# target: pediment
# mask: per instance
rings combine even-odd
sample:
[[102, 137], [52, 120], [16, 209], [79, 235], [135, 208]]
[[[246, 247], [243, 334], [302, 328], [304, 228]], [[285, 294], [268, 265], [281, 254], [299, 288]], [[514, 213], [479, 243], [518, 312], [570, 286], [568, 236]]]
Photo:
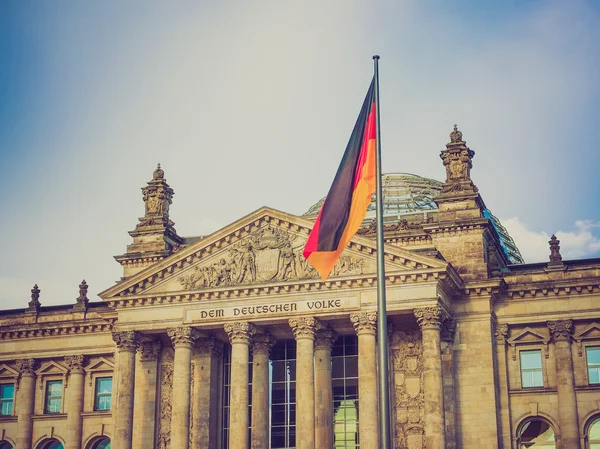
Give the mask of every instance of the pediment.
[[600, 326], [596, 323], [592, 323], [578, 333], [573, 336], [574, 340], [578, 341], [592, 339], [600, 339]]
[[114, 363], [102, 357], [87, 365], [84, 369], [87, 372], [112, 371], [114, 370]]
[[36, 369], [36, 375], [39, 376], [47, 375], [58, 374], [64, 375], [68, 373], [67, 369], [59, 364], [53, 361], [49, 361], [41, 366], [37, 371]]
[[528, 327], [507, 340], [508, 345], [527, 344], [548, 344], [549, 338], [534, 330]]
[[[317, 273], [301, 254], [313, 224], [306, 219], [264, 207], [161, 261], [99, 294], [104, 299], [136, 295], [154, 295], [214, 289], [250, 287], [281, 283], [290, 283], [319, 279]], [[358, 276], [376, 272], [376, 241], [356, 235], [340, 258], [329, 279], [342, 279], [349, 276]], [[389, 245], [385, 250], [386, 273], [407, 272], [422, 270], [444, 270], [449, 264], [436, 259], [415, 254], [409, 251]]]
[[19, 376], [19, 372], [5, 364], [0, 364], [0, 378], [12, 377], [16, 377], [15, 378]]

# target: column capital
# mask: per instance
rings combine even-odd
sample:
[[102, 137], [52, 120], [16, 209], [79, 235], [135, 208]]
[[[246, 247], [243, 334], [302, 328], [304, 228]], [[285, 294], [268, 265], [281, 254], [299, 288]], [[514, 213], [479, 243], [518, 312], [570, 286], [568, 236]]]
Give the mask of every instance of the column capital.
[[224, 328], [228, 335], [231, 344], [238, 343], [244, 343], [248, 345], [251, 343], [253, 337], [256, 332], [256, 328], [253, 324], [246, 322], [237, 322], [230, 324], [225, 324]]
[[72, 355], [70, 356], [65, 356], [64, 358], [65, 362], [68, 367], [70, 373], [84, 374], [83, 364], [84, 360], [84, 355]]
[[568, 320], [564, 320], [548, 321], [547, 324], [549, 330], [553, 341], [570, 341], [573, 330], [573, 321], [569, 319]]
[[331, 352], [334, 343], [337, 338], [337, 333], [333, 330], [328, 328], [326, 329], [321, 329], [316, 331], [315, 338], [315, 344], [314, 351], [321, 350], [326, 350]]
[[32, 358], [27, 359], [20, 359], [15, 361], [17, 371], [18, 371], [21, 376], [31, 376], [31, 377], [35, 376], [34, 365], [36, 360]]
[[199, 338], [199, 334], [197, 330], [191, 327], [176, 327], [178, 328], [168, 329], [167, 334], [171, 340], [174, 348], [183, 347], [191, 348], [195, 342]]
[[223, 342], [219, 341], [214, 338], [200, 338], [196, 340], [196, 348], [197, 352], [200, 356], [204, 356], [221, 357], [223, 348]]
[[414, 314], [421, 329], [422, 330], [429, 329], [440, 330], [441, 325], [443, 321], [447, 318], [442, 308], [438, 306], [428, 307], [418, 309], [414, 309]]
[[301, 339], [315, 339], [315, 332], [320, 324], [316, 318], [312, 317], [301, 317], [299, 318], [295, 318], [289, 319], [289, 324], [296, 340]]
[[373, 311], [371, 312], [364, 312], [354, 313], [350, 314], [350, 319], [353, 324], [355, 331], [357, 335], [366, 334], [371, 334], [375, 335], [377, 332], [377, 312]]
[[116, 331], [111, 334], [115, 342], [120, 353], [121, 352], [135, 352], [140, 343], [140, 336], [138, 332], [132, 331]]
[[146, 341], [141, 343], [137, 349], [137, 351], [140, 356], [140, 361], [144, 362], [147, 361], [157, 361], [161, 346], [161, 341]]
[[268, 334], [258, 334], [254, 336], [252, 343], [252, 354], [269, 355], [272, 347], [275, 343], [275, 338]]

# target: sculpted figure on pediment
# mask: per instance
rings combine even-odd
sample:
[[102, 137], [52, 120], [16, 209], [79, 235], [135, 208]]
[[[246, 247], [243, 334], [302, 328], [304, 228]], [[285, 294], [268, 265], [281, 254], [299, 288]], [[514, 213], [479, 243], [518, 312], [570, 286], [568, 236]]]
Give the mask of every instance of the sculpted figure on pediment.
[[[267, 226], [256, 231], [228, 249], [228, 254], [212, 265], [195, 268], [186, 274], [179, 277], [179, 281], [185, 289], [197, 289], [290, 280], [311, 279], [317, 278], [317, 272], [303, 256], [302, 251], [306, 243], [306, 239], [282, 229]], [[355, 274], [363, 274], [364, 263], [363, 259], [354, 259], [347, 255], [343, 255], [334, 269], [334, 275]]]

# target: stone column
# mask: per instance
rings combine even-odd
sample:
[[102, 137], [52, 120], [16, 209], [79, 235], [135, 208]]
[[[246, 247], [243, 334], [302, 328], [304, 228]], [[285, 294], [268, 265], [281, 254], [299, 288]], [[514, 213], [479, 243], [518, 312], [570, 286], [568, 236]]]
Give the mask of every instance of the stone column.
[[253, 360], [252, 393], [252, 416], [251, 449], [269, 449], [269, 357], [270, 351], [275, 341], [273, 337], [267, 334], [254, 335], [252, 346]]
[[231, 345], [231, 377], [230, 400], [230, 430], [229, 447], [239, 449], [248, 449], [249, 445], [248, 437], [249, 417], [248, 409], [249, 403], [249, 349], [253, 336], [256, 332], [254, 325], [246, 322], [237, 322], [232, 324], [226, 324], [224, 328], [228, 335]]
[[16, 443], [18, 449], [32, 447], [32, 433], [33, 427], [32, 416], [34, 411], [35, 389], [35, 385], [36, 375], [34, 371], [34, 359], [22, 359], [16, 361], [16, 367], [19, 374], [18, 380], [17, 403], [16, 411], [17, 417], [17, 439]]
[[133, 432], [133, 449], [140, 449], [153, 448], [155, 444], [155, 422], [157, 393], [158, 371], [158, 358], [161, 345], [160, 341], [147, 341], [140, 344], [138, 348], [137, 365], [136, 370], [137, 374], [136, 378], [134, 396], [134, 420], [135, 424]]
[[350, 318], [358, 337], [358, 346], [359, 412], [359, 436], [361, 449], [379, 449], [378, 412], [376, 339], [377, 327], [377, 312], [361, 312], [352, 314]]
[[509, 326], [505, 323], [496, 323], [494, 333], [496, 341], [496, 353], [498, 377], [499, 399], [499, 420], [501, 427], [499, 431], [500, 438], [499, 447], [509, 447], [512, 439], [512, 425], [510, 413], [510, 401], [508, 375], [506, 351], [507, 341], [509, 333]]
[[136, 350], [139, 345], [140, 336], [137, 332], [131, 331], [122, 331], [120, 332], [113, 332], [113, 339], [117, 346], [118, 352], [117, 381], [118, 389], [116, 392], [116, 406], [112, 444], [117, 449], [132, 449], [132, 440], [134, 397], [135, 375], [135, 360]]
[[314, 385], [314, 345], [315, 333], [318, 321], [312, 317], [301, 317], [303, 318], [290, 319], [289, 323], [295, 338], [297, 347], [296, 356], [296, 449], [315, 449], [315, 417], [314, 396], [315, 392]]
[[571, 341], [573, 329], [573, 324], [572, 320], [559, 320], [557, 321], [550, 321], [547, 323], [554, 346], [557, 387], [558, 411], [559, 423], [562, 443], [562, 447], [572, 449], [580, 449], [580, 441], [578, 425], [578, 416], [577, 403], [574, 386], [574, 378], [571, 348]]
[[337, 336], [333, 330], [329, 329], [324, 329], [316, 331], [314, 358], [315, 362], [315, 444], [316, 448], [332, 448], [334, 443], [333, 438], [333, 402], [332, 379], [332, 362], [331, 355], [332, 347]]
[[456, 321], [449, 319], [442, 323], [441, 332], [441, 349], [442, 369], [445, 423], [446, 449], [456, 449], [456, 417], [454, 371], [454, 361], [453, 348], [456, 329]]
[[85, 379], [85, 372], [83, 368], [83, 355], [74, 355], [72, 356], [65, 356], [65, 362], [69, 368], [68, 386], [66, 389], [65, 411], [67, 414], [67, 432], [65, 442], [65, 449], [80, 449], [82, 437], [82, 419], [81, 414], [83, 410]]
[[445, 317], [441, 308], [438, 306], [419, 309], [415, 309], [414, 313], [422, 332], [423, 352], [423, 380], [426, 448], [431, 449], [445, 449], [445, 431], [442, 372], [440, 341], [440, 327]]
[[222, 355], [223, 343], [213, 338], [201, 338], [196, 341], [196, 350], [192, 355], [193, 383], [193, 395], [194, 401], [192, 405], [193, 416], [191, 447], [201, 449], [217, 449], [217, 427], [219, 410], [217, 405], [219, 392], [218, 384], [219, 364]]
[[167, 333], [171, 340], [174, 347], [173, 378], [172, 389], [173, 398], [172, 403], [171, 426], [171, 447], [179, 449], [188, 449], [190, 444], [190, 406], [191, 384], [191, 367], [192, 347], [199, 336], [196, 330], [190, 327], [179, 327], [174, 329], [169, 329]]

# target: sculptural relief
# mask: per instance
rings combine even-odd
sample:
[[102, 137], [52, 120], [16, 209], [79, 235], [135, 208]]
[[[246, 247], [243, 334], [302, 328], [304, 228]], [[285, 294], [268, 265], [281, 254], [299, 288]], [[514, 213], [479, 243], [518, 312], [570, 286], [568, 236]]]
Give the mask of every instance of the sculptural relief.
[[169, 449], [171, 438], [170, 434], [172, 405], [173, 361], [173, 351], [169, 348], [164, 348], [161, 354], [160, 375], [160, 410], [158, 426], [158, 434], [157, 449]]
[[[185, 290], [271, 282], [317, 278], [318, 274], [302, 254], [306, 239], [282, 229], [267, 226], [256, 231], [230, 247], [226, 255], [222, 255], [217, 262], [207, 265], [194, 267], [191, 271], [179, 277], [179, 281]], [[362, 274], [364, 266], [364, 259], [355, 259], [348, 255], [342, 255], [333, 270], [334, 276], [349, 274]]]
[[417, 329], [413, 331], [398, 331], [393, 333], [391, 349], [393, 354], [394, 384], [394, 391], [396, 419], [395, 433], [396, 447], [400, 449], [424, 449], [424, 402], [422, 373], [423, 369], [422, 343], [421, 334]]

